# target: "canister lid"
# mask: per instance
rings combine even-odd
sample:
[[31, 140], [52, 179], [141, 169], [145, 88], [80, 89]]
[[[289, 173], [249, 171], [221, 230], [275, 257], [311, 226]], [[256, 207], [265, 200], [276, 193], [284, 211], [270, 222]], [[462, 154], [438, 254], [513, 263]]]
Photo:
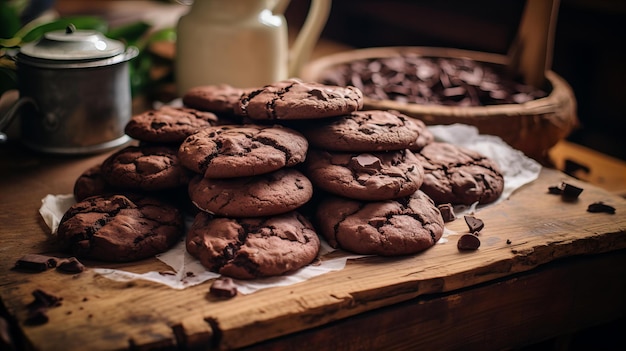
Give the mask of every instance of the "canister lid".
[[35, 42], [26, 44], [20, 48], [20, 53], [33, 58], [55, 60], [83, 60], [100, 59], [115, 56], [124, 52], [125, 48], [122, 42], [105, 37], [102, 33], [91, 30], [77, 30], [73, 25], [69, 25], [65, 30], [52, 31], [44, 34], [42, 38]]

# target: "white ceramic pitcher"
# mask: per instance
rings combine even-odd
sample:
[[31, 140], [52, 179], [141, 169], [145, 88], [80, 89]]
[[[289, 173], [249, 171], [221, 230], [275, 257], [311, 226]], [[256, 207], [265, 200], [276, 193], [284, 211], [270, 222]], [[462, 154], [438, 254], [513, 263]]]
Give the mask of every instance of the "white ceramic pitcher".
[[308, 58], [328, 18], [332, 0], [312, 0], [307, 17], [291, 48], [288, 44], [287, 26], [283, 13], [290, 0], [195, 0], [191, 6], [190, 11], [179, 19], [177, 27], [177, 49], [175, 67], [176, 82], [179, 95], [184, 94], [190, 87], [223, 83], [242, 88], [254, 88], [292, 77], [297, 77], [302, 66]]

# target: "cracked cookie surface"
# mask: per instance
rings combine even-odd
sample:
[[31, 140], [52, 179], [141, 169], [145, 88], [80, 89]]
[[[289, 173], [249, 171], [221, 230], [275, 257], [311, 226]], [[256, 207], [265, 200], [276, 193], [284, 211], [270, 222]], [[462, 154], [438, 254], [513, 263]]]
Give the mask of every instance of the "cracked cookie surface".
[[118, 188], [151, 191], [176, 188], [188, 184], [191, 174], [180, 162], [177, 154], [177, 146], [153, 145], [128, 146], [116, 152], [103, 161], [101, 168], [101, 173], [106, 183]]
[[250, 217], [276, 215], [294, 210], [303, 205], [311, 199], [313, 191], [311, 181], [300, 172], [291, 168], [285, 168], [273, 172], [255, 176], [231, 178], [211, 179], [199, 176], [192, 179], [189, 185], [189, 196], [197, 208], [221, 216], [238, 217]]
[[125, 262], [138, 260], [150, 257], [165, 251], [175, 244], [183, 233], [183, 220], [180, 212], [177, 208], [154, 198], [137, 195], [111, 195], [90, 197], [71, 206], [61, 219], [57, 232], [58, 239], [68, 247], [78, 257], [115, 262]]
[[359, 110], [363, 107], [363, 96], [360, 90], [352, 86], [344, 87], [334, 86], [311, 82], [303, 82], [297, 79], [283, 80], [243, 94], [235, 110], [236, 114], [256, 120], [288, 120], [313, 119], [338, 116]]
[[416, 156], [420, 159], [425, 171], [424, 182], [421, 188], [428, 195], [438, 204], [448, 203], [470, 205], [476, 202], [483, 204], [494, 202], [499, 198], [503, 191], [504, 185], [504, 178], [496, 163], [492, 160], [474, 151], [452, 144], [441, 142], [434, 142], [425, 146]]
[[186, 238], [186, 246], [189, 253], [198, 259], [209, 270], [238, 279], [250, 279], [262, 277], [276, 276], [291, 272], [312, 262], [318, 255], [320, 244], [319, 239], [311, 223], [303, 216], [297, 212], [293, 211], [278, 216], [234, 219], [233, 218], [213, 217], [205, 213], [197, 214]]
[[271, 126], [251, 125], [229, 125], [210, 127], [188, 137], [181, 145], [178, 152], [181, 161], [184, 166], [208, 178], [227, 178], [256, 175], [271, 172], [281, 168], [293, 166], [304, 161], [308, 147], [308, 142], [302, 134], [292, 129], [276, 125]]
[[180, 143], [188, 136], [195, 133], [204, 128], [214, 125], [218, 123], [218, 117], [214, 114], [210, 112], [204, 112], [189, 108], [179, 107], [164, 106], [156, 110], [151, 110], [132, 116], [125, 128], [125, 133], [138, 140], [149, 142], [162, 143]]
[[424, 173], [422, 166], [414, 154], [409, 149], [385, 152], [360, 153], [332, 152], [315, 149], [310, 149], [305, 164], [305, 172], [313, 184], [318, 187], [334, 194], [354, 199], [374, 201], [392, 199], [409, 195], [419, 189], [423, 181]]
[[310, 145], [328, 150], [339, 151], [378, 151], [399, 150], [409, 148], [417, 139], [420, 131], [411, 118], [394, 111], [387, 111], [373, 110], [371, 111], [358, 111], [342, 116], [331, 118], [323, 123], [306, 123], [301, 131], [309, 141]]
[[316, 227], [332, 247], [341, 249], [360, 254], [371, 254], [385, 256], [393, 256], [413, 254], [426, 250], [436, 244], [443, 234], [444, 223], [439, 211], [430, 198], [420, 190], [410, 196], [395, 200], [367, 202], [338, 197], [330, 197], [322, 201], [319, 205], [316, 212]]

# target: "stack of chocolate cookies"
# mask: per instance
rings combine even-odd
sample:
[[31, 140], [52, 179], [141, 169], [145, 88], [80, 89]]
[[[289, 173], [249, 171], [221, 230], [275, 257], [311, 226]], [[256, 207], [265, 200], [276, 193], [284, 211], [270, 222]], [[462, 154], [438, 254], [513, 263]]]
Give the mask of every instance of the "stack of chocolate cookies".
[[57, 231], [58, 238], [78, 257], [108, 261], [133, 261], [151, 257], [168, 249], [176, 243], [184, 232], [183, 216], [180, 207], [189, 202], [187, 196], [181, 196], [189, 183], [191, 172], [181, 165], [178, 159], [178, 147], [187, 136], [218, 122], [216, 114], [185, 108], [176, 108], [165, 106], [158, 110], [153, 110], [133, 116], [126, 127], [126, 133], [139, 141], [138, 145], [127, 146], [109, 156], [101, 163], [87, 170], [79, 176], [74, 185], [74, 196], [78, 202], [64, 214]]
[[424, 169], [412, 150], [418, 150], [433, 139], [422, 123], [395, 111], [358, 111], [340, 117], [329, 119], [303, 130], [312, 146], [307, 157], [305, 172], [315, 186], [327, 193], [318, 205], [315, 216], [318, 229], [331, 246], [357, 253], [389, 256], [415, 254], [433, 246], [443, 234], [443, 219], [433, 201], [420, 190], [424, 177]]
[[313, 187], [310, 181], [299, 169], [308, 152], [308, 141], [301, 133], [277, 122], [320, 118], [348, 113], [362, 107], [362, 97], [357, 89], [317, 85], [309, 86], [296, 80], [288, 80], [257, 89], [241, 90], [225, 85], [197, 87], [189, 90], [182, 99], [185, 105], [209, 111], [228, 113], [243, 124], [211, 127], [188, 137], [181, 145], [178, 153], [182, 163], [196, 174], [189, 184], [189, 196], [196, 207], [200, 209], [187, 235], [187, 250], [209, 269], [234, 278], [247, 279], [285, 274], [311, 263], [318, 255], [320, 243], [316, 230], [308, 218], [298, 210], [312, 198]]
[[[334, 247], [357, 253], [389, 256], [413, 254], [431, 248], [443, 234], [443, 219], [436, 205], [444, 203], [458, 204], [487, 203], [499, 198], [503, 187], [502, 175], [492, 161], [474, 152], [436, 141], [423, 122], [394, 111], [362, 111], [363, 95], [357, 88], [333, 86], [290, 79], [255, 89], [240, 89], [225, 85], [202, 86], [190, 89], [183, 97], [183, 107], [164, 107], [133, 116], [125, 132], [140, 142], [115, 152], [102, 163], [84, 172], [75, 183], [74, 194], [78, 202], [65, 215], [59, 227], [59, 236], [78, 256], [110, 261], [130, 261], [149, 257], [168, 249], [186, 232], [186, 250], [210, 270], [234, 278], [249, 279], [287, 274], [310, 263], [318, 256], [321, 235]], [[193, 224], [185, 231], [181, 214], [186, 211], [193, 216]]]

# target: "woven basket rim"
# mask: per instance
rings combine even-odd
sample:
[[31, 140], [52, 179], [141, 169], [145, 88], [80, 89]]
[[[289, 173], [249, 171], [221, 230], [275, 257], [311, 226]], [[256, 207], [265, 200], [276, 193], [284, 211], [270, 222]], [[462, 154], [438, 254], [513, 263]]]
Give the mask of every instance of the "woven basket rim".
[[[369, 109], [393, 109], [413, 115], [448, 116], [476, 118], [487, 118], [494, 116], [510, 115], [512, 116], [549, 114], [575, 104], [574, 94], [569, 84], [555, 72], [548, 70], [545, 77], [553, 88], [546, 97], [532, 100], [521, 104], [508, 104], [477, 106], [455, 106], [433, 105], [397, 102], [392, 100], [377, 100], [364, 97], [364, 106]], [[506, 65], [509, 57], [498, 54], [451, 48], [410, 46], [391, 46], [350, 50], [325, 56], [312, 61], [304, 67], [301, 75], [302, 79], [310, 81], [320, 81], [322, 73], [335, 66], [349, 62], [363, 59], [392, 57], [401, 54], [414, 54], [425, 57], [464, 58], [486, 63]]]

